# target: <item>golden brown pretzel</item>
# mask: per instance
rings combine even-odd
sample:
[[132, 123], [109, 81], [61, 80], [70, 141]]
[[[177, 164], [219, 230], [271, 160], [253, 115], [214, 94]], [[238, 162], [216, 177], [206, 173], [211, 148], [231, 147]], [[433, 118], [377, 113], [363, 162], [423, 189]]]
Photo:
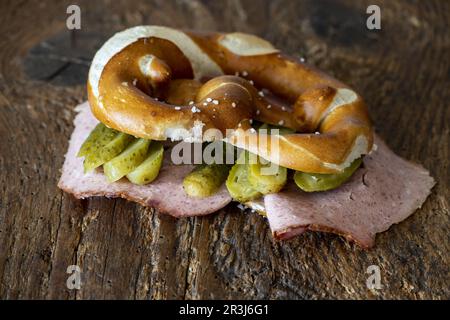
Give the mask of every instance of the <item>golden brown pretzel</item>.
[[[187, 32], [159, 26], [142, 26], [129, 29], [117, 34], [107, 41], [95, 56], [90, 70], [88, 86], [89, 100], [93, 113], [100, 121], [118, 130], [141, 137], [160, 140], [166, 139], [195, 141], [202, 140], [201, 130], [216, 128], [225, 133], [225, 129], [236, 129], [226, 140], [231, 143], [249, 150], [286, 167], [307, 172], [333, 173], [344, 169], [356, 158], [371, 151], [373, 140], [372, 127], [363, 101], [355, 92], [338, 81], [302, 63], [281, 54], [268, 42], [255, 36], [239, 33], [224, 34]], [[276, 156], [271, 148], [263, 149], [258, 147], [258, 141], [265, 136], [261, 133], [245, 131], [250, 119], [292, 128], [303, 133], [298, 133], [274, 137], [281, 151]], [[256, 136], [251, 143], [243, 144], [243, 138], [249, 134]]]

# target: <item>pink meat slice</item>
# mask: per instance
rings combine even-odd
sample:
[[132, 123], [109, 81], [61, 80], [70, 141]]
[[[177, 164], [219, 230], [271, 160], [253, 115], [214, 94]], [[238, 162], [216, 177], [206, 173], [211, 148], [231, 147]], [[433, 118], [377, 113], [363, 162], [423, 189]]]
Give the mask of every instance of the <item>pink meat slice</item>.
[[58, 187], [67, 192], [72, 194], [77, 198], [85, 198], [95, 196], [104, 196], [112, 198], [120, 197], [142, 204], [140, 205], [155, 207], [160, 211], [178, 217], [205, 215], [215, 212], [224, 207], [232, 200], [224, 185], [214, 196], [203, 198], [192, 198], [185, 193], [182, 186], [183, 178], [193, 169], [193, 165], [174, 165], [169, 162], [170, 153], [165, 151], [165, 159], [158, 178], [150, 184], [143, 186], [132, 184], [125, 178], [110, 184], [99, 170], [84, 174], [83, 168], [83, 158], [78, 158], [76, 155], [81, 145], [98, 122], [91, 112], [87, 102], [80, 105], [75, 109], [79, 112], [74, 121], [75, 127], [70, 140]]
[[328, 192], [312, 193], [303, 192], [293, 183], [280, 193], [264, 196], [264, 203], [267, 216], [272, 232], [276, 238], [287, 239], [297, 235], [307, 230], [316, 230], [337, 233], [367, 248], [373, 246], [376, 234], [385, 231], [392, 225], [400, 222], [405, 219], [421, 206], [428, 196], [435, 182], [428, 172], [421, 166], [405, 160], [394, 154], [382, 140], [376, 136], [374, 141], [379, 148], [364, 158], [364, 166], [357, 171], [349, 181], [337, 189]]

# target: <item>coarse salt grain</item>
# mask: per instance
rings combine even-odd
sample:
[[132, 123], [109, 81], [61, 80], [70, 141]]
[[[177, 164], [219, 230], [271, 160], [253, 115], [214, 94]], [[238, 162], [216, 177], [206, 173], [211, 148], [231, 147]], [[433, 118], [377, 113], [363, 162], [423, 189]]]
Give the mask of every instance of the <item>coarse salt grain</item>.
[[234, 109], [236, 107], [236, 103], [234, 102], [231, 104]]
[[191, 108], [191, 112], [194, 113], [199, 113], [201, 110], [195, 106], [194, 106]]
[[284, 120], [281, 120], [277, 123], [281, 126], [284, 125]]
[[175, 106], [175, 108], [173, 109], [177, 110], [181, 110], [181, 107], [179, 106]]
[[220, 103], [218, 102], [220, 101], [216, 100], [211, 101], [213, 102], [213, 104], [217, 105]]
[[207, 102], [211, 102], [213, 100], [211, 98], [207, 98], [206, 100]]
[[194, 101], [190, 101], [189, 104], [189, 105], [193, 105], [194, 103]]
[[267, 104], [267, 109], [271, 109], [272, 106], [269, 104], [268, 106]]
[[135, 87], [137, 84], [137, 80], [138, 82], [137, 78], [135, 78], [132, 83]]
[[248, 72], [247, 71], [243, 71], [242, 74], [245, 78], [246, 77], [248, 76]]
[[262, 91], [260, 91], [258, 92], [259, 96], [264, 97], [264, 92]]

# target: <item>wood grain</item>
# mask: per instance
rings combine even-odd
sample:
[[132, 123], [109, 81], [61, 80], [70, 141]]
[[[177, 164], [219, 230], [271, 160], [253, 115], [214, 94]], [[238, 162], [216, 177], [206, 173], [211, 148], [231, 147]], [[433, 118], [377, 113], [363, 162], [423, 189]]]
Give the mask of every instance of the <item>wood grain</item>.
[[[370, 31], [365, 28], [366, 7], [374, 1], [292, 1], [285, 0], [173, 1], [104, 1], [78, 1], [82, 11], [82, 29], [74, 36], [65, 28], [66, 10], [71, 1], [2, 1], [0, 5], [0, 163], [0, 298], [87, 299], [93, 298], [156, 299], [240, 298], [244, 299], [371, 298], [449, 299], [449, 171], [450, 73], [448, 28], [450, 20], [450, 1], [375, 1], [382, 9], [382, 31]], [[251, 32], [267, 38], [287, 53], [300, 56], [353, 86], [365, 97], [379, 133], [399, 155], [425, 165], [438, 182], [423, 208], [405, 221], [377, 237], [377, 247], [366, 252], [336, 236], [322, 233], [309, 233], [288, 242], [277, 242], [272, 239], [266, 220], [254, 213], [242, 212], [232, 204], [212, 216], [177, 220], [123, 200], [93, 199], [78, 201], [56, 187], [71, 131], [75, 105], [86, 99], [84, 81], [90, 59], [103, 40], [118, 30], [138, 24], [157, 24], [194, 29]], [[383, 289], [376, 291], [366, 289], [366, 268], [373, 263], [381, 267]], [[66, 268], [73, 264], [80, 266], [82, 273], [81, 290], [68, 290]]]

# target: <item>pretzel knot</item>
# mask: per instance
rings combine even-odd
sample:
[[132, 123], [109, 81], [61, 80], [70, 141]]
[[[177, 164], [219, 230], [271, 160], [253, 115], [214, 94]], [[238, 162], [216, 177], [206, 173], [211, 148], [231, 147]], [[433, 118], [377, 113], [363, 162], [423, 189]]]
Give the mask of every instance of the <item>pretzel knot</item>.
[[[282, 166], [306, 172], [333, 173], [343, 170], [355, 159], [371, 151], [373, 142], [373, 131], [365, 105], [360, 96], [347, 86], [313, 68], [282, 54], [267, 41], [252, 35], [237, 33], [221, 34], [184, 31], [158, 26], [139, 26], [118, 33], [108, 40], [95, 56], [89, 74], [88, 89], [89, 101], [94, 115], [102, 122], [115, 129], [139, 137], [160, 140], [168, 139], [194, 141], [200, 139], [198, 133], [213, 128], [225, 133], [227, 129], [235, 129], [225, 140], [230, 143], [242, 147]], [[260, 148], [260, 141], [267, 133], [246, 130], [252, 119], [293, 129], [296, 133], [272, 136], [269, 141], [279, 144], [279, 152], [275, 155], [272, 148]], [[251, 143], [242, 143], [248, 135], [252, 135]]]

